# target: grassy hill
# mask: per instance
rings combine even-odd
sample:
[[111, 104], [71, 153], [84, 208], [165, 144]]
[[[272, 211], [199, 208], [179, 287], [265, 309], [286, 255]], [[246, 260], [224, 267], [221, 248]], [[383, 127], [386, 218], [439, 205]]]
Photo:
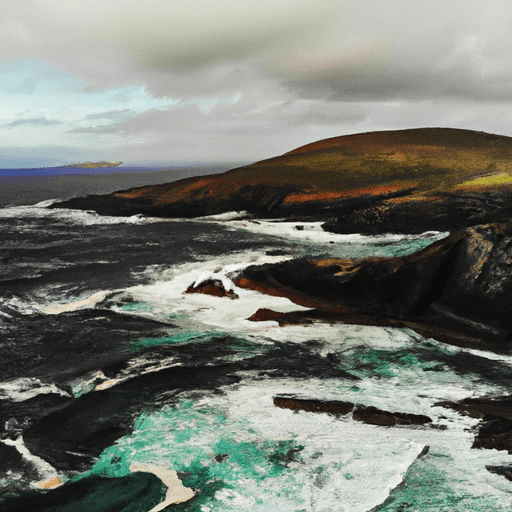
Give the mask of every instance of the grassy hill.
[[[65, 206], [94, 209], [101, 213], [117, 214], [138, 213], [174, 217], [188, 217], [221, 213], [233, 210], [246, 210], [257, 216], [275, 218], [316, 218], [330, 220], [332, 230], [344, 223], [349, 231], [351, 224], [360, 231], [371, 223], [377, 232], [386, 226], [379, 226], [379, 218], [390, 218], [426, 208], [429, 217], [436, 208], [459, 211], [467, 200], [475, 210], [475, 199], [486, 204], [477, 207], [492, 217], [512, 191], [512, 138], [467, 130], [440, 128], [421, 128], [408, 130], [375, 132], [331, 138], [303, 146], [283, 155], [229, 171], [223, 174], [198, 177], [162, 185], [143, 187], [101, 196], [70, 200]], [[458, 206], [449, 206], [454, 200]], [[359, 220], [353, 215], [360, 212]]]

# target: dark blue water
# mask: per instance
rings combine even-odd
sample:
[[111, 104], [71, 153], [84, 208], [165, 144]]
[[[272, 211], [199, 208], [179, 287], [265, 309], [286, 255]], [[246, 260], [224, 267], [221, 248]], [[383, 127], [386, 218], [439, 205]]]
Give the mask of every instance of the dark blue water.
[[107, 169], [103, 168], [93, 169], [86, 168], [56, 167], [29, 169], [0, 169], [0, 206], [32, 204], [42, 201], [56, 198], [63, 199], [90, 194], [103, 194], [135, 187], [165, 183], [193, 176], [205, 174], [214, 174], [226, 171], [233, 166], [218, 164], [213, 164], [209, 166], [190, 166], [162, 168], [151, 167], [133, 167], [123, 166]]

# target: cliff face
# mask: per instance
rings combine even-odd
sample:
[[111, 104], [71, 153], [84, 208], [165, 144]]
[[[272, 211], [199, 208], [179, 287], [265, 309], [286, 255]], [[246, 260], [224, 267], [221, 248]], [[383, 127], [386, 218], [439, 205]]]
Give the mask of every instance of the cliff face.
[[459, 231], [414, 254], [398, 258], [382, 258], [357, 261], [336, 259], [316, 260], [301, 259], [270, 265], [248, 267], [236, 281], [238, 286], [255, 289], [269, 294], [287, 297], [298, 304], [317, 309], [310, 317], [321, 318], [319, 311], [330, 321], [337, 319], [344, 322], [408, 326], [426, 336], [461, 345], [491, 349], [500, 352], [509, 352], [512, 348], [512, 317], [508, 311], [512, 300], [512, 223], [483, 225]]
[[166, 217], [191, 217], [245, 210], [255, 216], [269, 218], [303, 218], [327, 221], [325, 228], [335, 232], [359, 232], [366, 233], [399, 232], [405, 233], [429, 230], [452, 230], [471, 225], [512, 218], [512, 138], [464, 130], [426, 128], [422, 129], [352, 135], [317, 142], [297, 149], [284, 155], [220, 174], [187, 179], [163, 185], [143, 187], [106, 195], [72, 199], [53, 206], [94, 210], [101, 214], [118, 215], [141, 214]]

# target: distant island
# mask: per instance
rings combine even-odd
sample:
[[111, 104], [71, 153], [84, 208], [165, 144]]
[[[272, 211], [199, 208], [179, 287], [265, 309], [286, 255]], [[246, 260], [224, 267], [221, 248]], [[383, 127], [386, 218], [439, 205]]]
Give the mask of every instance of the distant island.
[[92, 162], [86, 161], [88, 162], [77, 163], [71, 164], [64, 167], [81, 168], [97, 168], [116, 167], [120, 166], [123, 162], [119, 161], [112, 161], [114, 162], [106, 161]]

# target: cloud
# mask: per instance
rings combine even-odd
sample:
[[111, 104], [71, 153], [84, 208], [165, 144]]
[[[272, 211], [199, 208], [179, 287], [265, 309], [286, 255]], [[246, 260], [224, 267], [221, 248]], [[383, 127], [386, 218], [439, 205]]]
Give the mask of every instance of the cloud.
[[11, 122], [2, 126], [3, 128], [12, 129], [20, 126], [29, 125], [44, 126], [55, 125], [59, 125], [63, 122], [52, 119], [48, 119], [45, 117], [34, 117], [32, 118], [18, 119]]
[[134, 110], [130, 108], [119, 110], [112, 110], [104, 112], [100, 112], [92, 114], [87, 115], [85, 119], [90, 120], [113, 120], [117, 121], [131, 117], [138, 114]]
[[512, 134], [509, 122], [512, 97], [512, 4], [506, 0], [432, 0], [426, 3], [416, 0], [261, 0], [257, 2], [190, 0], [153, 0], [149, 3], [132, 0], [80, 0], [20, 0], [3, 4], [0, 29], [0, 100], [2, 107], [0, 122], [7, 125], [20, 119], [39, 118], [61, 121], [61, 125], [20, 124], [18, 130], [1, 130], [0, 143], [7, 146], [37, 143], [42, 145], [57, 140], [70, 147], [109, 150], [118, 160], [158, 158], [187, 160], [265, 158], [313, 140], [357, 131], [423, 126], [458, 126]]
[[193, 0], [170, 2], [166, 0], [152, 0], [151, 7], [135, 0], [110, 2], [110, 7], [94, 27], [100, 37], [113, 41], [126, 48], [134, 59], [148, 66], [168, 68], [191, 68], [216, 63], [241, 61], [258, 56], [271, 56], [293, 48], [317, 37], [331, 25], [327, 12], [333, 15], [340, 11], [346, 2], [331, 0], [319, 0], [313, 3], [307, 0], [264, 0], [241, 3], [237, 0], [225, 0], [218, 2], [206, 2], [202, 0]]
[[[512, 6], [506, 0], [462, 0], [421, 2], [408, 0], [382, 0], [377, 7], [374, 0], [345, 1], [341, 0], [264, 0], [241, 3], [237, 0], [210, 2], [202, 0], [152, 0], [151, 6], [135, 0], [113, 0], [107, 4], [100, 0], [83, 0], [78, 3], [61, 0], [41, 0], [38, 4], [45, 7], [49, 23], [59, 27], [54, 38], [43, 37], [34, 25], [27, 23], [27, 33], [47, 44], [47, 51], [79, 72], [90, 73], [105, 81], [108, 69], [113, 80], [132, 77], [160, 90], [168, 84], [167, 94], [181, 81], [195, 89], [194, 76], [207, 76], [201, 87], [218, 94], [220, 88], [227, 85], [217, 68], [250, 64], [257, 73], [275, 77], [303, 98], [378, 101], [385, 99], [469, 98], [502, 101], [512, 99], [512, 39], [508, 36], [512, 18]], [[71, 30], [80, 35], [75, 39], [88, 46], [77, 48], [71, 38], [57, 48], [57, 41]], [[72, 52], [78, 51], [84, 58], [72, 61]]]
[[36, 55], [91, 81], [95, 88], [129, 83], [145, 85], [155, 94], [189, 97], [200, 94], [217, 96], [237, 82], [226, 71], [249, 65], [261, 76], [273, 77], [303, 98], [376, 101], [402, 99], [423, 99], [444, 97], [507, 101], [512, 98], [512, 39], [509, 35], [512, 18], [512, 5], [506, 0], [432, 0], [428, 3], [408, 0], [381, 0], [377, 6], [374, 0], [261, 0], [257, 2], [186, 0], [154, 0], [149, 4], [134, 0], [82, 0], [78, 2], [63, 0], [17, 1], [4, 6], [0, 26], [0, 55]]
[[89, 134], [102, 134], [111, 133], [109, 134], [123, 133], [117, 128], [117, 124], [115, 125], [99, 125], [93, 126], [79, 127], [69, 130], [68, 129], [68, 133]]

